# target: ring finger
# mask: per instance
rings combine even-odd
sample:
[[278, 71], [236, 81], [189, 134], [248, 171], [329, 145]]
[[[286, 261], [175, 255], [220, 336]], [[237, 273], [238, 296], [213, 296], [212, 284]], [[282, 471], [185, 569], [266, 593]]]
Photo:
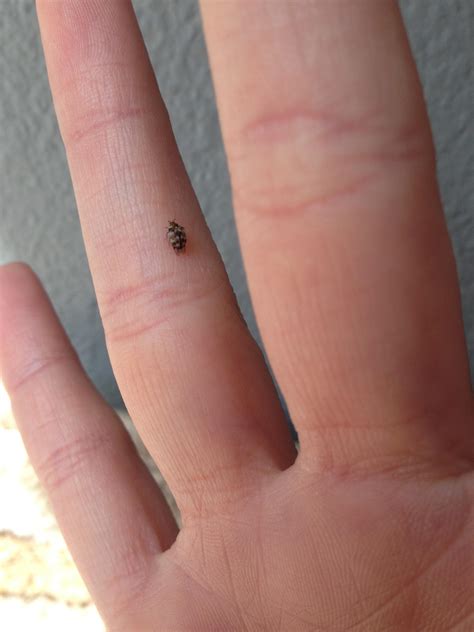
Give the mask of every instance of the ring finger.
[[[263, 475], [290, 464], [294, 450], [274, 388], [261, 356], [240, 315], [222, 263], [200, 211], [183, 166], [129, 0], [92, 2], [70, 0], [66, 3], [37, 0], [38, 13], [54, 101], [68, 157], [88, 255], [112, 364], [127, 407], [148, 449], [155, 458], [175, 496], [185, 521], [190, 514], [211, 512], [257, 484]], [[166, 225], [172, 218], [185, 227], [189, 239], [184, 253], [177, 255], [166, 241]]]

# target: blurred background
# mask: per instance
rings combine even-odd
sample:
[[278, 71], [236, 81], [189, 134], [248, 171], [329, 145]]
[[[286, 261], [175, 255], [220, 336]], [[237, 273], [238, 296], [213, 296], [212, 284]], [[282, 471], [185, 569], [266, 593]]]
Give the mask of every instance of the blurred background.
[[[56, 123], [43, 59], [33, 0], [0, 0], [0, 263], [20, 259], [28, 262], [39, 274], [90, 376], [111, 404], [119, 408], [123, 405], [110, 368], [84, 249], [64, 151]], [[466, 334], [472, 366], [474, 359], [474, 0], [405, 0], [400, 3], [423, 84], [436, 143], [441, 191], [455, 252], [461, 286]], [[134, 4], [160, 87], [169, 109], [178, 144], [209, 225], [223, 257], [240, 304], [252, 332], [258, 337], [246, 286], [233, 219], [229, 183], [198, 9], [195, 0], [134, 0]], [[17, 616], [15, 627], [1, 627], [6, 630], [56, 630], [56, 620], [39, 601], [62, 608], [57, 629], [63, 629], [68, 609], [88, 614], [87, 594], [71, 586], [60, 569], [63, 559], [54, 547], [44, 554], [43, 547], [50, 523], [35, 522], [28, 507], [37, 494], [33, 476], [29, 469], [4, 399], [3, 413], [0, 405], [0, 599], [0, 617]], [[8, 522], [25, 486], [34, 491], [24, 497], [25, 511], [13, 526]], [[39, 580], [46, 567], [54, 570], [55, 583], [44, 586]], [[15, 609], [17, 603], [29, 604], [29, 615], [19, 615]], [[79, 628], [95, 629], [91, 619], [80, 619]], [[22, 541], [33, 547], [29, 553], [22, 552]], [[24, 617], [32, 616], [36, 625], [32, 627]], [[20, 524], [22, 520], [30, 525], [26, 531]]]

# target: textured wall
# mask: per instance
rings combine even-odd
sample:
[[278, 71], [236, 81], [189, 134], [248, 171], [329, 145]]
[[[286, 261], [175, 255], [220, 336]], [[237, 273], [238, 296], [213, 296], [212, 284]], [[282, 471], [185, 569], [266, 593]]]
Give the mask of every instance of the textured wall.
[[[40, 44], [33, 0], [0, 0], [0, 262], [16, 259], [27, 260], [40, 275], [88, 371], [107, 398], [116, 405], [120, 401], [108, 361], [84, 251], [66, 162], [53, 111]], [[406, 0], [402, 6], [427, 98], [438, 151], [441, 188], [449, 225], [455, 248], [462, 287], [466, 327], [472, 362], [474, 355], [474, 143], [473, 102], [474, 2], [470, 0]], [[244, 312], [255, 332], [232, 217], [228, 178], [199, 18], [195, 0], [134, 0], [138, 16], [163, 94], [168, 105], [178, 142], [207, 219], [225, 261]]]

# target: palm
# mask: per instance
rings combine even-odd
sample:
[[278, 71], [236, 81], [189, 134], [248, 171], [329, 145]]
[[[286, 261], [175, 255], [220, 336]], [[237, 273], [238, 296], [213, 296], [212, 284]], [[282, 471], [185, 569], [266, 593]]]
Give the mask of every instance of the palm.
[[238, 509], [218, 518], [200, 520], [182, 536], [157, 567], [145, 592], [135, 596], [117, 630], [150, 629], [159, 621], [163, 630], [347, 630], [469, 630], [472, 625], [470, 602], [474, 578], [472, 552], [472, 476], [436, 481], [431, 476], [415, 483], [402, 474], [384, 474], [373, 479], [353, 480], [330, 475], [323, 481], [296, 470], [270, 484], [268, 489], [250, 498]]
[[[26, 267], [15, 265], [1, 269], [1, 367], [30, 456], [49, 494], [59, 522], [85, 581], [111, 630], [394, 630], [470, 630], [474, 626], [473, 463], [472, 399], [454, 264], [436, 186], [434, 160], [426, 113], [396, 2], [373, 0], [362, 2], [201, 2], [232, 182], [237, 223], [254, 307], [272, 368], [286, 399], [301, 442], [298, 457], [264, 361], [243, 323], [221, 262], [188, 182], [129, 1], [37, 0], [51, 86], [65, 143], [110, 356], [124, 399], [143, 440], [170, 485], [182, 515], [181, 529], [116, 417], [87, 380], [37, 280]], [[171, 219], [186, 230], [186, 248], [177, 255], [165, 237]]]

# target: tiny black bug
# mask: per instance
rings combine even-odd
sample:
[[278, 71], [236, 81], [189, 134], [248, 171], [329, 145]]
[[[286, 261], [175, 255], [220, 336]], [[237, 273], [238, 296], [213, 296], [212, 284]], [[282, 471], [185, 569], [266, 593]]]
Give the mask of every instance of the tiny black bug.
[[173, 220], [168, 222], [167, 234], [167, 238], [171, 246], [172, 246], [176, 253], [183, 252], [185, 249], [187, 240], [186, 233], [184, 227], [180, 225]]

